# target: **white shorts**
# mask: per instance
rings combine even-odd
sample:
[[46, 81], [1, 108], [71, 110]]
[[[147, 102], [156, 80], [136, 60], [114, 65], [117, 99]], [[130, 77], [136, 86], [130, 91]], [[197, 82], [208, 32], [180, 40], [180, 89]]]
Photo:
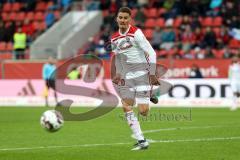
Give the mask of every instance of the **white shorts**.
[[150, 93], [151, 89], [149, 81], [149, 77], [147, 73], [146, 75], [133, 79], [129, 79], [125, 80], [125, 84], [120, 86], [116, 86], [115, 84], [115, 88], [121, 99], [131, 99], [136, 100], [136, 103], [139, 104], [149, 104], [150, 98]]
[[235, 93], [237, 92], [240, 93], [240, 82], [237, 81], [233, 81], [230, 83], [232, 91]]

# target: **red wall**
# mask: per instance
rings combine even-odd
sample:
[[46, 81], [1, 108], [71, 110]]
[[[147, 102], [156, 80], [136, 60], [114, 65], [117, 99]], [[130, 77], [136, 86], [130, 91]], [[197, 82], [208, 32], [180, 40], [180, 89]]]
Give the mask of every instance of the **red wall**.
[[[173, 69], [180, 69], [188, 68], [192, 66], [192, 64], [196, 64], [200, 66], [200, 68], [205, 69], [212, 68], [218, 75], [214, 77], [209, 76], [208, 78], [223, 78], [227, 77], [228, 67], [230, 63], [230, 60], [217, 59], [209, 60], [179, 60], [169, 61], [168, 59], [164, 59], [157, 62], [164, 65], [168, 68]], [[7, 79], [41, 79], [42, 77], [42, 67], [44, 63], [42, 62], [5, 62], [4, 65], [4, 78]], [[104, 60], [103, 64], [105, 71], [105, 78], [110, 78], [111, 65], [110, 60]], [[178, 77], [180, 78], [184, 78], [185, 76], [186, 75], [182, 75]], [[0, 74], [1, 72], [1, 64], [0, 66]], [[61, 62], [58, 63], [61, 64]]]

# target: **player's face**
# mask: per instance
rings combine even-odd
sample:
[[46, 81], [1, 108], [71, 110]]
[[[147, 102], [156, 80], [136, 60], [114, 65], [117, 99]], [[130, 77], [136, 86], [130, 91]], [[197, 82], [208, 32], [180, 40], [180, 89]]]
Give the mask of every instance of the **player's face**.
[[131, 18], [129, 14], [125, 12], [119, 12], [117, 18], [118, 27], [121, 29], [127, 29], [129, 25]]

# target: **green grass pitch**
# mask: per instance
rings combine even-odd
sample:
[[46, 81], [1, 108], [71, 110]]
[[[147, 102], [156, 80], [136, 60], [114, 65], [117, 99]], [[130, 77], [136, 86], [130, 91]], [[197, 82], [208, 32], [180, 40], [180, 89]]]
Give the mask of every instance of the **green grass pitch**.
[[[131, 136], [131, 131], [123, 117], [122, 108], [118, 108], [103, 116], [89, 121], [81, 122], [66, 122], [61, 130], [55, 133], [49, 133], [42, 129], [39, 123], [39, 120], [42, 113], [50, 108], [39, 107], [35, 108], [27, 107], [23, 108], [19, 107], [0, 107], [0, 160], [81, 160], [175, 160], [240, 160], [240, 110], [233, 112], [226, 108], [203, 109], [197, 108], [192, 109], [182, 108], [151, 108], [151, 115], [146, 119], [140, 118], [142, 129], [145, 133], [145, 138], [153, 140], [148, 150], [136, 151], [131, 151], [132, 145], [136, 142]], [[72, 112], [76, 113], [83, 112], [90, 108], [74, 108]]]

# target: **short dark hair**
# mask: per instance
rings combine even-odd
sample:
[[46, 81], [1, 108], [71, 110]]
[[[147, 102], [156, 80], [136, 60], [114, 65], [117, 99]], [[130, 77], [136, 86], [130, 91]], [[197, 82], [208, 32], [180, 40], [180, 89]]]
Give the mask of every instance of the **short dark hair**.
[[118, 14], [120, 12], [124, 12], [129, 14], [131, 17], [131, 9], [127, 7], [122, 7], [118, 10]]

